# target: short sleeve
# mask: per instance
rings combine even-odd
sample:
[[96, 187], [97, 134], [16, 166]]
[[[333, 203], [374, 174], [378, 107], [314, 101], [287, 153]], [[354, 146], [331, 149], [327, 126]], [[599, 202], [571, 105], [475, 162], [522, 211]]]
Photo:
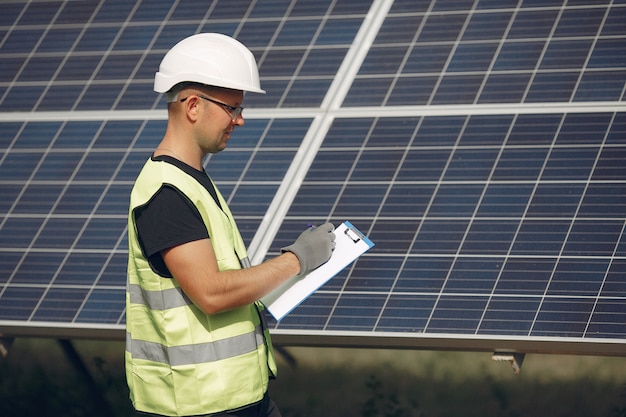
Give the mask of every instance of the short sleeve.
[[209, 238], [208, 232], [196, 207], [181, 193], [171, 186], [164, 185], [147, 204], [136, 209], [134, 213], [137, 227], [139, 241], [145, 254], [153, 265], [160, 269], [165, 266], [159, 252], [189, 242]]

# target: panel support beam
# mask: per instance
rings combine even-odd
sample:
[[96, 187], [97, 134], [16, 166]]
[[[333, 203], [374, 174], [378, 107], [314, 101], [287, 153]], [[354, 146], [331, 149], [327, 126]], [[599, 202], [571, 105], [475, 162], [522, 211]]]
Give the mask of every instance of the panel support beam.
[[500, 337], [489, 335], [403, 333], [327, 331], [295, 331], [275, 329], [271, 332], [274, 344], [279, 346], [364, 348], [379, 349], [397, 349], [472, 352], [523, 352], [527, 354], [552, 354], [626, 357], [626, 352], [623, 339], [601, 339], [554, 337], [524, 337], [520, 336]]
[[95, 409], [99, 410], [101, 416], [112, 416], [115, 414], [110, 405], [106, 400], [94, 379], [80, 356], [76, 350], [71, 340], [65, 339], [59, 339], [58, 342], [71, 364], [84, 380], [91, 395]]

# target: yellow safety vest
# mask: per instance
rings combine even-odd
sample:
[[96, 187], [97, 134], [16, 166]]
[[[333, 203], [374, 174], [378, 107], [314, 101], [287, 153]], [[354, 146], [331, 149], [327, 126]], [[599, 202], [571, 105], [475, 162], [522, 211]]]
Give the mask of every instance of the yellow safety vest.
[[261, 400], [268, 389], [268, 379], [277, 373], [268, 330], [264, 323], [260, 302], [214, 315], [207, 315], [186, 296], [175, 279], [160, 276], [151, 269], [138, 241], [133, 211], [148, 202], [164, 184], [171, 185], [183, 193], [197, 208], [207, 228], [220, 270], [232, 270], [250, 266], [243, 240], [225, 201], [218, 190], [221, 210], [207, 190], [192, 177], [170, 163], [148, 160], [141, 172], [131, 193], [128, 226], [129, 261], [126, 300], [126, 323], [127, 330], [125, 358], [127, 379], [134, 408], [140, 411], [171, 416], [197, 415], [237, 409]]

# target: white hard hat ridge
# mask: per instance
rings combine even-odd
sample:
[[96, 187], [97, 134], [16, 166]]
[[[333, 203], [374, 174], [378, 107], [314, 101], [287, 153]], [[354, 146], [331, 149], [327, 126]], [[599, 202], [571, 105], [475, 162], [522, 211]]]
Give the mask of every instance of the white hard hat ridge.
[[155, 76], [154, 85], [154, 90], [160, 93], [167, 92], [176, 85], [183, 82], [193, 82], [213, 86], [263, 94], [266, 92], [261, 89], [258, 68], [254, 56], [250, 50], [234, 38], [219, 33], [201, 33], [186, 38], [179, 42], [165, 55]]

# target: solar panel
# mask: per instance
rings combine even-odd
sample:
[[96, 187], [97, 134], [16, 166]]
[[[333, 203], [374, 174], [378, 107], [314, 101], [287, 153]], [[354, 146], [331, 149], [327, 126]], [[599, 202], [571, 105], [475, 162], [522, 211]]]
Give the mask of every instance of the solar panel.
[[199, 31], [217, 31], [237, 37], [253, 51], [259, 63], [263, 87], [269, 94], [246, 96], [246, 126], [238, 130], [227, 151], [207, 158], [206, 167], [228, 200], [256, 263], [274, 255], [310, 222], [350, 220], [377, 244], [279, 323], [269, 320], [277, 343], [292, 344], [380, 346], [608, 354], [623, 354], [626, 335], [625, 225], [626, 221], [626, 47], [626, 3], [617, 1], [414, 1], [236, 1], [134, 2], [107, 0], [99, 1], [45, 1], [0, 4], [0, 258], [0, 332], [7, 335], [45, 335], [124, 338], [127, 200], [135, 177], [166, 128], [165, 100], [152, 92], [152, 79], [162, 57], [176, 41]]

